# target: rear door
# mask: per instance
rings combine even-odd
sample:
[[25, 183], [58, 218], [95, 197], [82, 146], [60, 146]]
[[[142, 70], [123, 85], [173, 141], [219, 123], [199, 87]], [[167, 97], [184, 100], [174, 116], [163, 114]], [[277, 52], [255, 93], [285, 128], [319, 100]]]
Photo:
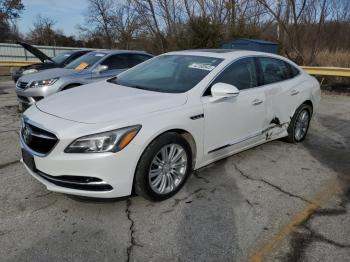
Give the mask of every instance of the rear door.
[[301, 78], [298, 79], [298, 71], [292, 72], [287, 62], [276, 58], [268, 57], [259, 57], [258, 59], [263, 80], [264, 88], [266, 92], [267, 110], [267, 117], [270, 122], [283, 124], [288, 123], [296, 107], [299, 102], [298, 98], [302, 82]]

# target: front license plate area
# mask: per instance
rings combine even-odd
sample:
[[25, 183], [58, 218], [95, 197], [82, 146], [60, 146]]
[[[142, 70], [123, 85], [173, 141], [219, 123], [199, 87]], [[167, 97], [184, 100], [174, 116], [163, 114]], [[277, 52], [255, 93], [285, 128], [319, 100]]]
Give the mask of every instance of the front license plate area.
[[34, 158], [30, 153], [23, 149], [22, 150], [22, 155], [23, 161], [30, 170], [35, 171], [35, 163]]

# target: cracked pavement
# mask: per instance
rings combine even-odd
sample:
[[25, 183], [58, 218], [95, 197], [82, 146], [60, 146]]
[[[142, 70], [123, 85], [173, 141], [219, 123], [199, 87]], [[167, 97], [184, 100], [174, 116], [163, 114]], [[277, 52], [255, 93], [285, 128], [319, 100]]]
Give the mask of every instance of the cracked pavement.
[[342, 192], [333, 196], [327, 203], [309, 216], [281, 243], [280, 247], [266, 257], [265, 261], [347, 261], [350, 256], [349, 174], [350, 166], [350, 96], [323, 95], [318, 116], [313, 120], [310, 132], [303, 144], [293, 145], [280, 141], [273, 141], [220, 161], [195, 172], [188, 180], [184, 188], [171, 199], [161, 202], [149, 202], [137, 196], [120, 199], [103, 200], [80, 198], [49, 192], [33, 178], [28, 175], [20, 163], [20, 150], [18, 140], [19, 115], [12, 82], [1, 82], [0, 87], [0, 196], [1, 201], [0, 218], [0, 261], [229, 261], [246, 261], [262, 245], [267, 242], [306, 205], [313, 203], [313, 196], [330, 180], [337, 180], [342, 186]]

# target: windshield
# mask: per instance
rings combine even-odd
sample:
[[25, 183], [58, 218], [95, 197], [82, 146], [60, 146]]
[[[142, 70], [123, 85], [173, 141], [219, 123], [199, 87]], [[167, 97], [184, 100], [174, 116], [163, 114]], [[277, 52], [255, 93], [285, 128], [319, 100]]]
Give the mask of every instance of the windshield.
[[91, 52], [84, 55], [68, 64], [65, 68], [69, 69], [82, 70], [87, 69], [91, 67], [107, 55], [106, 53], [98, 52]]
[[139, 65], [123, 73], [116, 78], [111, 79], [110, 82], [126, 86], [153, 91], [173, 93], [180, 93], [185, 92], [193, 88], [197, 84], [222, 61], [222, 59], [209, 57], [185, 55], [163, 55], [150, 60]]
[[63, 52], [65, 53], [61, 53], [51, 59], [57, 64], [61, 64], [64, 63], [65, 60], [70, 56], [71, 56], [71, 53], [69, 52]]

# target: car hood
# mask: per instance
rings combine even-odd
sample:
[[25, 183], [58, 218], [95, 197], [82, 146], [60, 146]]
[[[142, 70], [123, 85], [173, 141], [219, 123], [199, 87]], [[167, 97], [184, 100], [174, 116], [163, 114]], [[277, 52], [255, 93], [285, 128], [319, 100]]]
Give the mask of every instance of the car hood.
[[54, 78], [66, 76], [74, 74], [78, 74], [78, 72], [73, 69], [59, 68], [51, 68], [53, 69], [49, 69], [35, 73], [34, 73], [27, 75], [22, 76], [20, 79], [21, 82], [29, 82], [41, 80], [45, 80]]
[[141, 117], [147, 114], [177, 107], [186, 103], [187, 99], [187, 95], [182, 93], [180, 94], [175, 94], [156, 92], [127, 87], [114, 84], [106, 81], [103, 81], [78, 87], [47, 97], [36, 104], [39, 110], [52, 115], [65, 119], [82, 123], [90, 124], [94, 124], [106, 122], [123, 122]]
[[53, 60], [41, 51], [35, 47], [26, 43], [22, 42], [17, 42], [17, 44], [21, 45], [21, 46], [35, 56], [42, 62], [44, 63], [47, 60], [54, 62]]

